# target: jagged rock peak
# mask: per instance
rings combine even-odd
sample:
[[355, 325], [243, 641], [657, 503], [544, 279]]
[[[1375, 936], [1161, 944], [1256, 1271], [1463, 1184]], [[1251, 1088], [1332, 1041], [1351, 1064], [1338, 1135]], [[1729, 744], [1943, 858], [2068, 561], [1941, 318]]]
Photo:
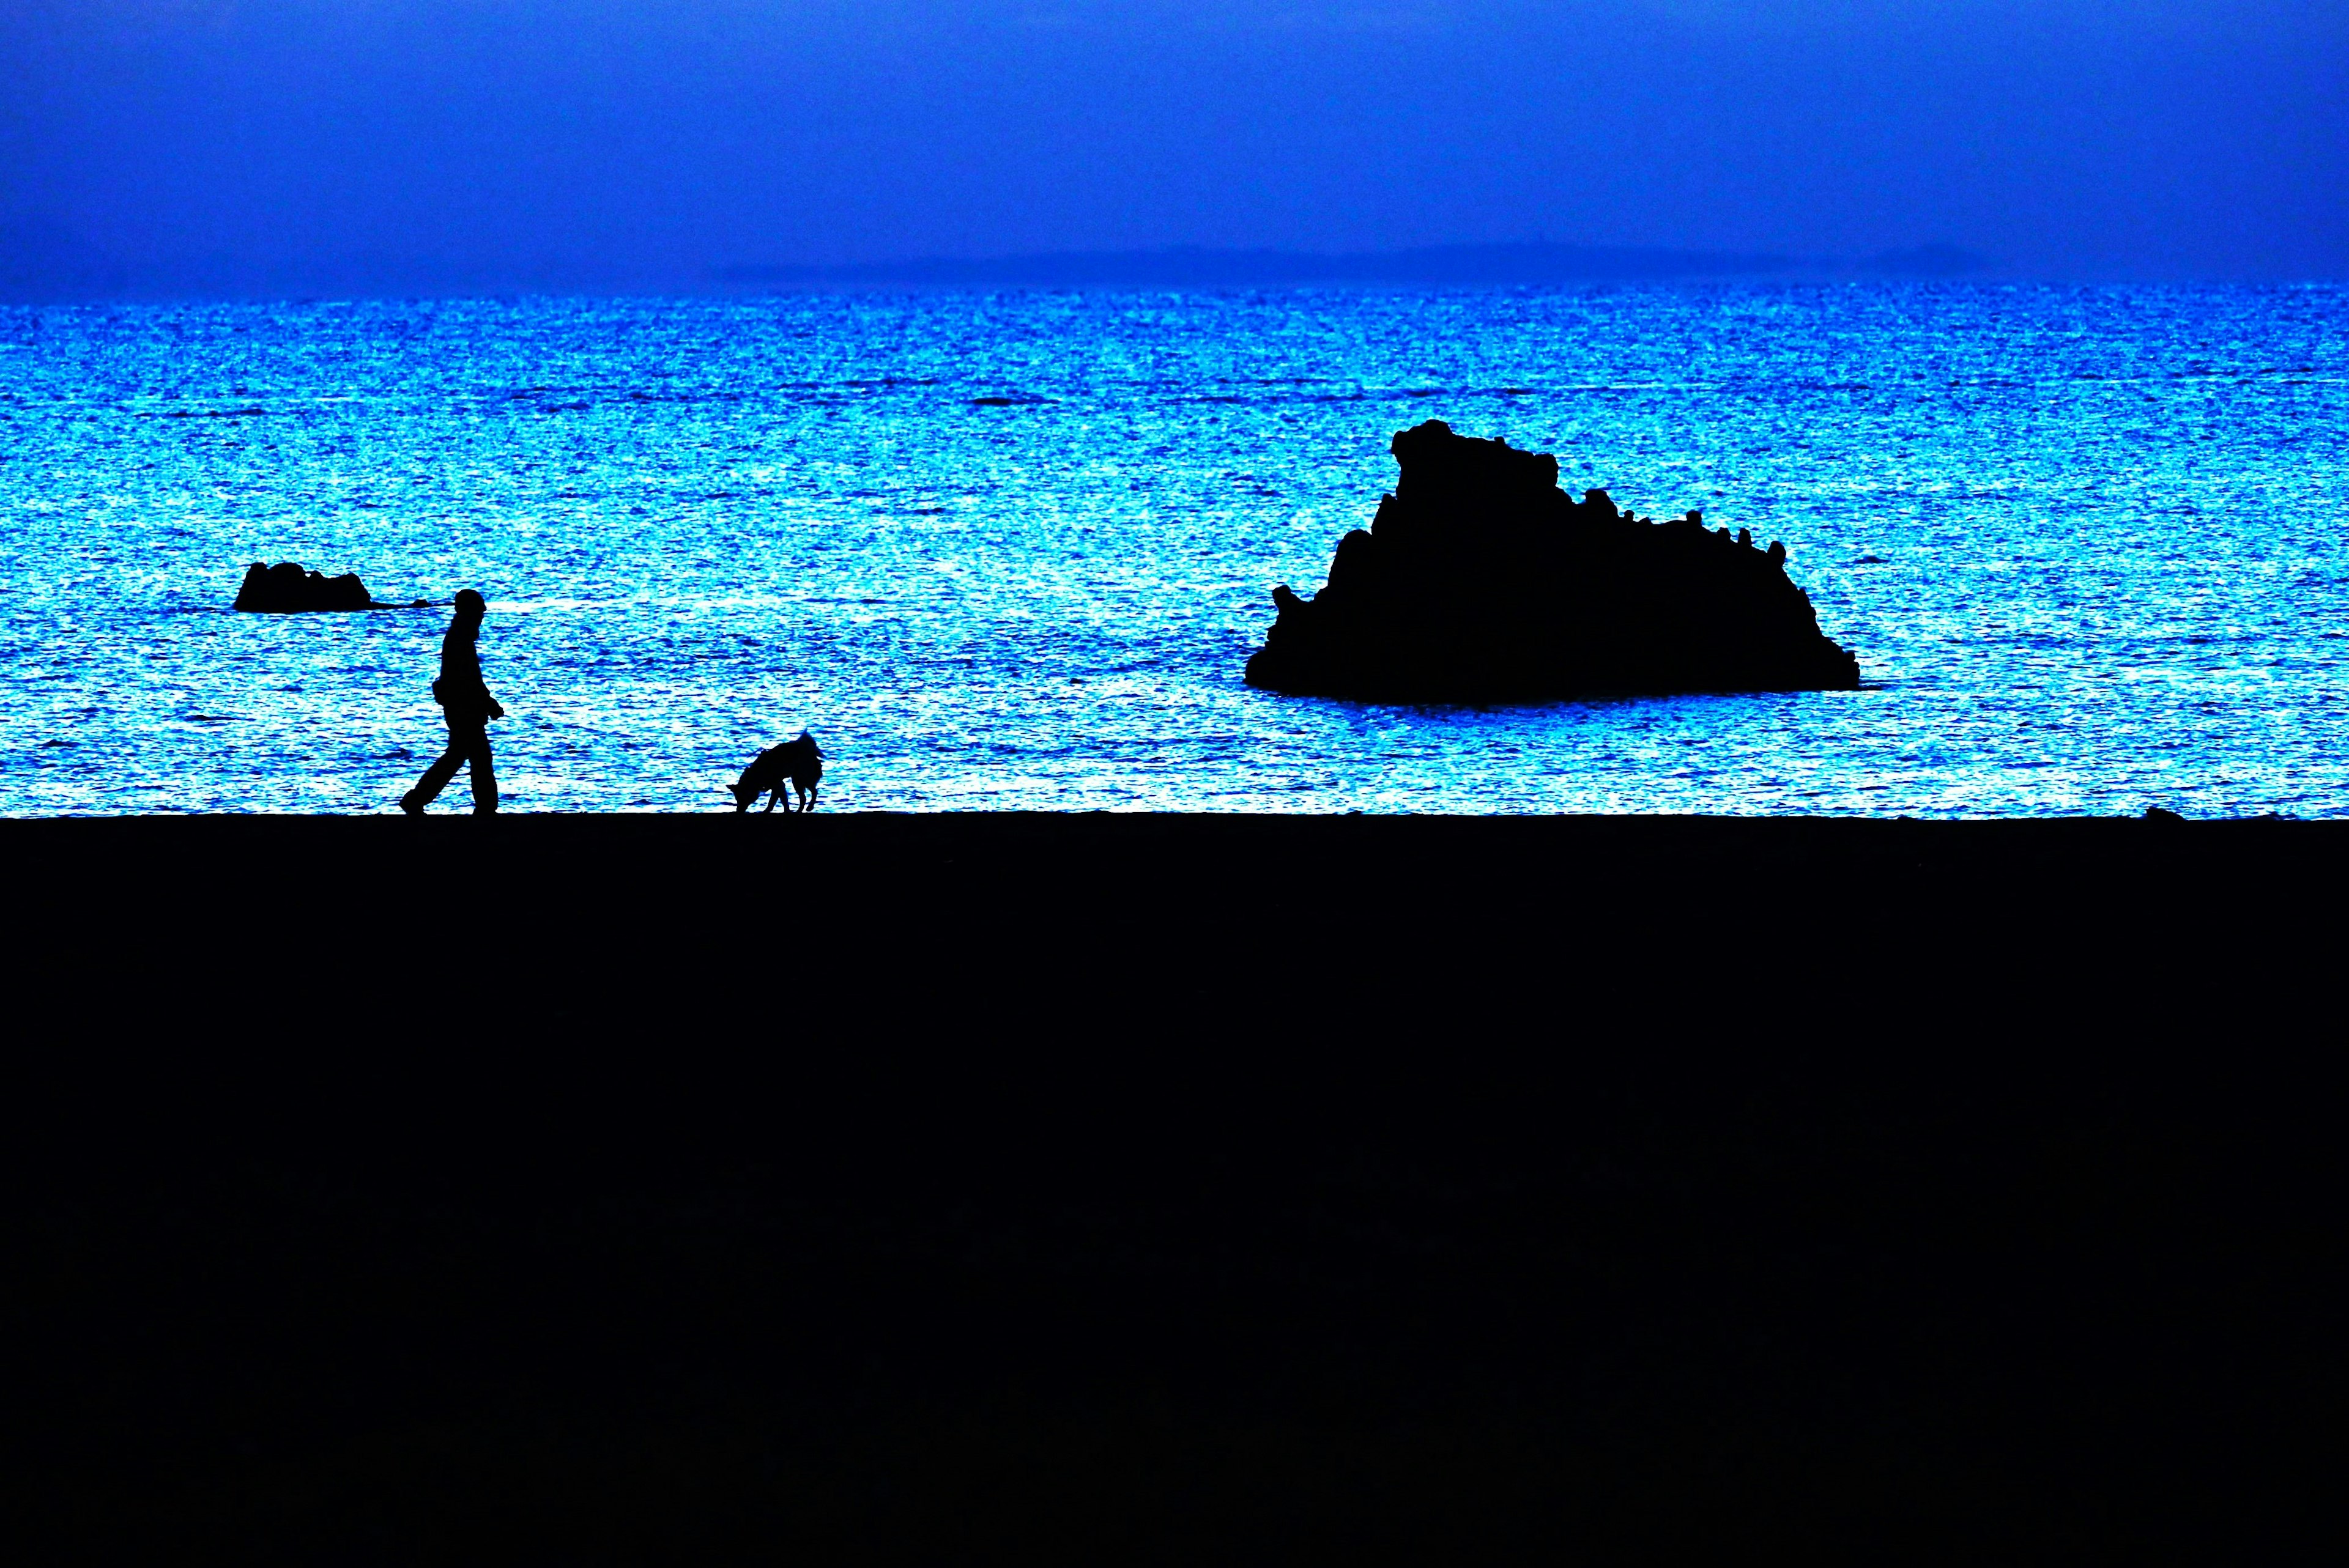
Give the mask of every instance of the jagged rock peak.
[[1456, 702], [1533, 701], [1609, 694], [1850, 688], [1858, 685], [1856, 659], [1819, 632], [1808, 598], [1785, 576], [1784, 544], [1756, 550], [1749, 531], [1707, 531], [1700, 511], [1659, 525], [1619, 511], [1605, 490], [1592, 489], [1578, 502], [1558, 488], [1556, 458], [1459, 434], [1432, 419], [1392, 438], [1402, 475], [1368, 531], [1352, 531], [1340, 542], [1324, 590], [1309, 600], [1278, 584], [1272, 596], [1280, 614], [1246, 674], [1251, 684], [1278, 691], [1377, 700]]

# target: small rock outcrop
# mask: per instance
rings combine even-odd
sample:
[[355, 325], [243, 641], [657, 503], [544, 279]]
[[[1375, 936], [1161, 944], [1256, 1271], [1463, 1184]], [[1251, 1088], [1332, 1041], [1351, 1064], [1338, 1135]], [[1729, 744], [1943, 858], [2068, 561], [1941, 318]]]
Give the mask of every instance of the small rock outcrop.
[[281, 614], [323, 612], [361, 611], [380, 607], [355, 573], [331, 578], [291, 562], [282, 562], [274, 566], [253, 562], [244, 575], [233, 606], [235, 611]]
[[1278, 619], [1246, 667], [1248, 684], [1281, 692], [1378, 701], [1464, 703], [1530, 702], [1590, 696], [1856, 688], [1857, 659], [1820, 632], [1807, 596], [1785, 575], [1784, 544], [1757, 549], [1745, 531], [1707, 530], [1699, 511], [1659, 525], [1618, 510], [1604, 490], [1589, 490], [1578, 502], [1558, 488], [1556, 458], [1461, 436], [1433, 419], [1392, 438], [1402, 477], [1368, 531], [1354, 530], [1340, 541], [1325, 588], [1307, 600], [1282, 584], [1272, 590]]

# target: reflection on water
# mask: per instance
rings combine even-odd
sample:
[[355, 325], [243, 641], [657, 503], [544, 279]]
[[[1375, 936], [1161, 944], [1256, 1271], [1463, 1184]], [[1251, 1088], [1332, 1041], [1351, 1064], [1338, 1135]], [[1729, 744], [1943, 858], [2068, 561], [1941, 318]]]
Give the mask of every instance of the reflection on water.
[[[280, 618], [224, 614], [250, 560], [358, 571], [380, 598], [487, 592], [484, 665], [512, 716], [496, 734], [509, 810], [730, 810], [724, 788], [755, 750], [811, 727], [824, 740], [827, 808], [1819, 811], [1965, 815], [2090, 810], [2342, 811], [2349, 543], [2330, 505], [2349, 478], [2349, 370], [2340, 290], [1888, 286], [490, 303], [0, 310], [1, 811], [387, 810], [444, 738], [428, 692], [445, 611]], [[1473, 711], [1375, 707], [1268, 696], [1239, 683], [1278, 582], [1318, 588], [1336, 542], [1392, 484], [1391, 432], [1433, 416], [1559, 455], [1568, 484], [1785, 541], [1827, 633], [1857, 651], [1874, 690]]]

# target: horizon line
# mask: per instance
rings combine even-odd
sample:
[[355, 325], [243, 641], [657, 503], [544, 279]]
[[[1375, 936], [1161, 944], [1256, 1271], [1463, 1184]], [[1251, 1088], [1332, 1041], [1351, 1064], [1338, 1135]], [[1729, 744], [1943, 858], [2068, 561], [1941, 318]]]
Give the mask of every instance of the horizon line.
[[1932, 242], [1855, 258], [1636, 245], [1572, 245], [1544, 241], [1423, 245], [1388, 251], [1322, 252], [1181, 244], [1122, 251], [1071, 251], [840, 263], [759, 262], [610, 270], [598, 276], [557, 269], [398, 262], [386, 257], [324, 258], [308, 267], [214, 257], [176, 283], [129, 275], [127, 267], [89, 267], [78, 277], [37, 281], [0, 266], [0, 310], [185, 304], [315, 304], [436, 300], [600, 299], [694, 300], [799, 292], [1242, 291], [1323, 288], [1536, 288], [1611, 284], [1795, 285], [1912, 283], [1980, 286], [2320, 288], [2349, 283], [2349, 275], [2316, 273], [2262, 275], [2107, 269], [2046, 269], [1997, 260], [1953, 244]]

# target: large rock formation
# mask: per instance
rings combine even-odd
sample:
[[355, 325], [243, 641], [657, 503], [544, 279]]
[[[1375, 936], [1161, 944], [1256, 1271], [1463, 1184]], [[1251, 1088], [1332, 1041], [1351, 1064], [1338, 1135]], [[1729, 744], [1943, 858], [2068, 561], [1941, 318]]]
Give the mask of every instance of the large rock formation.
[[362, 611], [380, 607], [355, 573], [329, 579], [294, 562], [282, 562], [272, 567], [254, 562], [243, 578], [233, 606], [235, 611], [270, 613]]
[[1283, 692], [1369, 700], [1484, 703], [1537, 701], [1583, 696], [1850, 688], [1859, 681], [1855, 656], [1821, 634], [1807, 596], [1785, 575], [1785, 546], [1754, 549], [1746, 531], [1707, 531], [1698, 511], [1660, 525], [1618, 511], [1603, 490], [1590, 490], [1578, 503], [1557, 488], [1555, 458], [1457, 435], [1439, 420], [1396, 434], [1391, 447], [1402, 469], [1395, 492], [1382, 499], [1371, 531], [1350, 531], [1339, 544], [1325, 589], [1308, 601], [1282, 584], [1272, 591], [1279, 617], [1246, 670], [1249, 684]]

